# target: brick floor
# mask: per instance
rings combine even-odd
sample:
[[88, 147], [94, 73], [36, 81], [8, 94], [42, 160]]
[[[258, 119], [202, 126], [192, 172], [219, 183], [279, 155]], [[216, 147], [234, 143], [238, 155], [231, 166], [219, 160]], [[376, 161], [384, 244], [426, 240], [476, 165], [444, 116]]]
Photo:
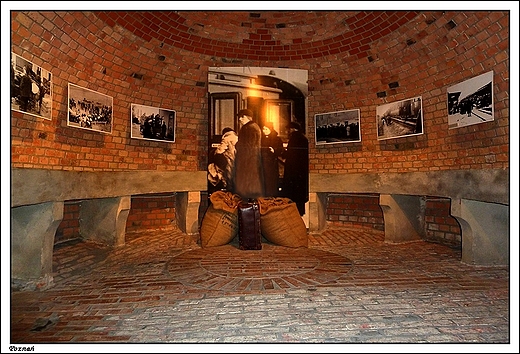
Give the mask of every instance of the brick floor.
[[73, 344], [130, 343], [259, 343], [382, 344], [493, 344], [487, 351], [508, 352], [517, 342], [515, 333], [510, 332], [510, 294], [509, 267], [480, 267], [461, 264], [461, 250], [422, 241], [397, 244], [385, 243], [383, 233], [358, 229], [331, 228], [319, 233], [309, 234], [309, 249], [284, 248], [265, 242], [261, 251], [240, 251], [236, 242], [215, 248], [199, 248], [196, 236], [187, 236], [174, 229], [128, 234], [125, 246], [110, 248], [89, 242], [72, 242], [55, 246], [53, 265], [53, 286], [35, 291], [11, 291], [10, 344], [69, 344]]

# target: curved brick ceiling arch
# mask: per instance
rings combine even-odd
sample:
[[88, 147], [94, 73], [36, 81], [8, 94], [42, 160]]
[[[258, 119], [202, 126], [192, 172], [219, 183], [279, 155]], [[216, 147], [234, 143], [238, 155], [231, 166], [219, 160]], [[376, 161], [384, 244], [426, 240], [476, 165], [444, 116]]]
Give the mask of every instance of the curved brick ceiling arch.
[[367, 57], [371, 43], [391, 33], [417, 16], [418, 11], [260, 11], [256, 12], [230, 11], [225, 12], [217, 11], [95, 11], [96, 15], [110, 26], [120, 26], [147, 41], [155, 39], [164, 44], [205, 55], [236, 59], [259, 60], [296, 60], [316, 58], [345, 52], [357, 58]]

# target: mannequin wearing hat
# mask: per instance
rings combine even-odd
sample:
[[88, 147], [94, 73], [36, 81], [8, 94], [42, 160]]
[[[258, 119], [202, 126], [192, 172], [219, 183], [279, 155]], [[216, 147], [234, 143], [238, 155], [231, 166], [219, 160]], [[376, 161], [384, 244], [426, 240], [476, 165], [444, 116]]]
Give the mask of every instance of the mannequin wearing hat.
[[253, 199], [264, 196], [264, 188], [263, 173], [261, 153], [261, 140], [262, 132], [258, 124], [253, 121], [253, 112], [248, 109], [243, 109], [239, 111], [238, 115], [241, 126], [238, 135], [238, 140], [235, 147], [236, 148], [234, 172], [234, 192], [244, 199]]

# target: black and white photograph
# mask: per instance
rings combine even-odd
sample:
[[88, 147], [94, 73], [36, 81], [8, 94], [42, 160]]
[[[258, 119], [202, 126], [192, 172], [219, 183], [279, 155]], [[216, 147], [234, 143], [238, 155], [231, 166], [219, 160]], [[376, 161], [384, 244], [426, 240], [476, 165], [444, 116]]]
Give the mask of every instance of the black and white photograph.
[[448, 88], [447, 93], [448, 117], [448, 128], [453, 129], [471, 125], [493, 121], [494, 120], [493, 103], [493, 70]]
[[378, 140], [383, 140], [387, 139], [419, 135], [423, 134], [422, 96], [412, 98], [408, 99], [381, 105], [376, 108], [376, 113], [377, 135]]
[[171, 142], [175, 142], [176, 111], [150, 106], [135, 104], [131, 104], [131, 138], [166, 141]]
[[209, 139], [207, 179], [208, 177], [208, 194], [222, 190], [230, 191], [245, 199], [259, 197], [285, 197], [295, 202], [301, 216], [307, 215], [309, 188], [309, 150], [307, 134], [307, 119], [308, 71], [301, 69], [291, 69], [275, 67], [210, 67], [208, 71]]
[[11, 109], [17, 111], [47, 119], [52, 119], [52, 73], [42, 68], [14, 53], [11, 53], [10, 88]]
[[359, 142], [361, 141], [360, 120], [360, 109], [354, 109], [352, 110], [347, 110], [332, 112], [317, 114], [315, 116], [315, 127], [316, 145], [342, 143]]
[[68, 126], [106, 133], [112, 133], [113, 111], [113, 98], [95, 91], [69, 83], [68, 86], [68, 100], [69, 104], [68, 111]]

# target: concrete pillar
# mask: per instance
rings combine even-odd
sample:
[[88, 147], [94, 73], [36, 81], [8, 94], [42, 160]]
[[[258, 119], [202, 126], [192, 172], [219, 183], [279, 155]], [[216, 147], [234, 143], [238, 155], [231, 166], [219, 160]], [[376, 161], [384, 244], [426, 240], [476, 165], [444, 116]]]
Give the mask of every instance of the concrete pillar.
[[201, 199], [200, 192], [190, 192], [177, 192], [176, 197], [176, 219], [177, 225], [181, 231], [189, 235], [198, 234], [199, 230], [199, 210]]
[[125, 241], [126, 223], [129, 213], [131, 205], [131, 196], [122, 196], [124, 197], [106, 198], [83, 200], [80, 207], [79, 218], [80, 236], [86, 240], [90, 240], [111, 246], [119, 246], [124, 245]]
[[37, 288], [44, 288], [52, 284], [52, 259], [55, 233], [63, 218], [64, 202], [49, 202], [44, 203], [11, 208], [11, 282], [13, 287], [18, 288], [32, 289]]
[[385, 232], [385, 242], [396, 243], [423, 239], [425, 236], [425, 202], [424, 197], [407, 195], [391, 195], [381, 194], [379, 202], [383, 212]]
[[309, 203], [308, 201], [309, 208], [308, 212], [309, 218], [309, 226], [308, 224], [309, 231], [318, 231], [323, 230], [326, 226], [326, 219], [327, 197], [327, 193], [315, 193], [311, 192], [309, 195]]
[[464, 199], [454, 199], [451, 203], [451, 213], [461, 225], [462, 237], [462, 263], [478, 265], [509, 265], [509, 206], [495, 203], [488, 203], [479, 201]]

